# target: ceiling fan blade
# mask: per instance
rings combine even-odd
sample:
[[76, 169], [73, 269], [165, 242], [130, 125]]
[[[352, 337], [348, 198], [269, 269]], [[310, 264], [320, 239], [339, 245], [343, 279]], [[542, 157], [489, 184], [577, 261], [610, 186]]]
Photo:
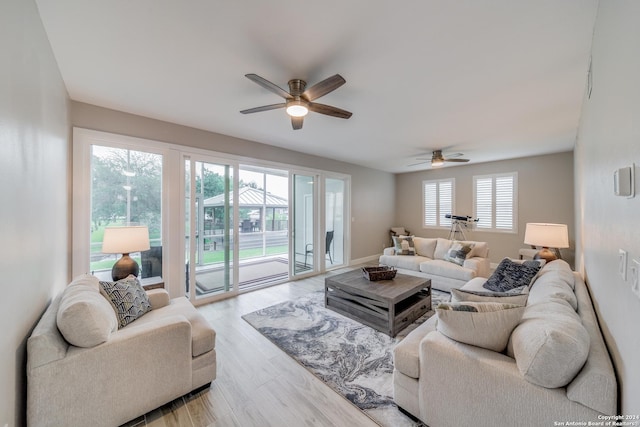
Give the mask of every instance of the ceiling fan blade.
[[246, 74], [245, 77], [246, 77], [264, 88], [280, 96], [285, 99], [293, 98], [288, 92], [271, 82], [255, 74]]
[[430, 161], [430, 160], [428, 161], [424, 161], [408, 165], [408, 167], [412, 167], [420, 165], [429, 163]]
[[276, 104], [266, 105], [264, 106], [247, 109], [240, 111], [241, 113], [246, 114], [254, 113], [259, 112], [271, 110], [280, 108], [284, 108], [286, 105], [286, 103], [280, 103]]
[[315, 103], [310, 102], [308, 106], [309, 110], [318, 113], [340, 118], [347, 119], [351, 117], [352, 113], [348, 111], [335, 107], [323, 104]]
[[447, 158], [442, 159], [446, 162], [469, 162], [469, 159], [465, 159]]
[[302, 128], [303, 126], [303, 121], [304, 117], [291, 117], [291, 120], [292, 126], [294, 130], [298, 130]]
[[318, 83], [307, 89], [302, 93], [302, 97], [303, 97], [309, 101], [312, 101], [333, 91], [347, 82], [343, 77], [337, 74]]

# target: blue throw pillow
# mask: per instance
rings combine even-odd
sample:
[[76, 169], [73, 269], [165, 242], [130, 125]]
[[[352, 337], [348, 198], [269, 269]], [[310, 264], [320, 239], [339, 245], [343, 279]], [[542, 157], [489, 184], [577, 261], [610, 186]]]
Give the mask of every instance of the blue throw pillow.
[[512, 292], [516, 289], [524, 288], [528, 286], [541, 267], [540, 263], [536, 261], [526, 261], [522, 263], [515, 262], [506, 257], [500, 263], [489, 279], [484, 283], [483, 287], [495, 292]]

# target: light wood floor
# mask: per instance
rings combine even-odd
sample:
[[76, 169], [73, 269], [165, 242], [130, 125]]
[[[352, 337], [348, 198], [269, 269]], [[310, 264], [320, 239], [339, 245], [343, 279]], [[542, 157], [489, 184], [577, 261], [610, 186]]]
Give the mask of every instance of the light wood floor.
[[372, 420], [340, 395], [336, 393], [270, 342], [242, 319], [241, 315], [324, 288], [324, 279], [323, 275], [243, 294], [236, 297], [200, 307], [199, 310], [216, 329], [217, 377], [209, 388], [199, 393], [183, 397], [126, 424], [127, 427], [204, 426], [258, 426], [263, 427], [274, 426], [378, 426]]

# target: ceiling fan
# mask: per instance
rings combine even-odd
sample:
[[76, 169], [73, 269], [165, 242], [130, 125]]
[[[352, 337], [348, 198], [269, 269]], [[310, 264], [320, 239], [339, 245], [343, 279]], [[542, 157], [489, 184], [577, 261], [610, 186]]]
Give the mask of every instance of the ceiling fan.
[[469, 159], [458, 158], [464, 154], [460, 153], [456, 153], [450, 154], [446, 157], [442, 154], [442, 150], [433, 150], [431, 159], [425, 158], [417, 158], [417, 160], [423, 160], [422, 162], [416, 163], [409, 166], [415, 166], [426, 163], [430, 162], [432, 167], [439, 167], [444, 165], [444, 162], [457, 162], [462, 163], [469, 162]]
[[306, 89], [307, 84], [304, 80], [298, 79], [292, 79], [288, 81], [289, 91], [288, 92], [271, 82], [255, 74], [245, 74], [246, 77], [264, 88], [280, 96], [286, 100], [285, 102], [257, 107], [240, 111], [241, 113], [246, 114], [266, 111], [274, 109], [285, 108], [291, 119], [293, 130], [302, 129], [304, 116], [310, 111], [340, 118], [347, 119], [353, 116], [351, 112], [335, 107], [323, 104], [312, 102], [312, 101], [333, 91], [343, 85], [346, 81], [343, 77], [337, 74], [326, 79]]

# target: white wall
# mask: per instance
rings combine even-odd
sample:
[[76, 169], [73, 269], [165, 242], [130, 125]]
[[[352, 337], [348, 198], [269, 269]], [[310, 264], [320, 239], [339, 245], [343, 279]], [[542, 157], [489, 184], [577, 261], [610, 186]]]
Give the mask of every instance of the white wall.
[[613, 190], [613, 173], [615, 169], [636, 164], [636, 188], [640, 183], [640, 26], [640, 2], [633, 0], [600, 1], [592, 48], [592, 90], [590, 99], [585, 97], [579, 134], [575, 151], [576, 221], [581, 237], [578, 242], [578, 267], [582, 268], [592, 293], [606, 341], [613, 358], [621, 389], [620, 403], [622, 414], [640, 415], [640, 299], [631, 292], [629, 280], [624, 281], [618, 273], [618, 249], [626, 250], [630, 259], [640, 259], [640, 194], [632, 199], [615, 196]]
[[501, 233], [470, 230], [465, 234], [469, 240], [486, 241], [489, 245], [491, 262], [497, 263], [505, 257], [517, 258], [519, 248], [529, 247], [523, 243], [526, 222], [537, 222], [562, 223], [568, 225], [571, 248], [562, 250], [563, 258], [572, 264], [574, 259], [573, 243], [575, 236], [574, 228], [573, 181], [573, 154], [569, 152], [548, 155], [435, 169], [419, 172], [401, 174], [396, 177], [396, 199], [397, 211], [396, 224], [406, 228], [416, 235], [424, 237], [447, 237], [450, 230], [422, 229], [422, 181], [455, 177], [455, 215], [473, 215], [473, 176], [497, 173], [518, 172], [518, 233]]
[[34, 0], [3, 0], [0, 4], [0, 137], [0, 263], [1, 278], [0, 287], [0, 425], [19, 426], [25, 424], [24, 415], [26, 385], [25, 372], [25, 346], [26, 338], [44, 310], [52, 295], [61, 290], [68, 281], [69, 263], [69, 145], [70, 131], [67, 93], [42, 26]]

